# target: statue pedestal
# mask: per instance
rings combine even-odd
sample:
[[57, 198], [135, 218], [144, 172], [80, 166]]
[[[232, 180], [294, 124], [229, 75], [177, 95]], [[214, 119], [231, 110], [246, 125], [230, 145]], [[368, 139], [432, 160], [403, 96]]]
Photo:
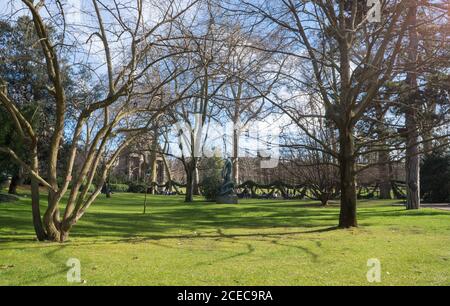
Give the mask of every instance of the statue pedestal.
[[216, 201], [217, 204], [238, 204], [238, 199], [237, 195], [226, 195], [224, 196], [217, 196]]

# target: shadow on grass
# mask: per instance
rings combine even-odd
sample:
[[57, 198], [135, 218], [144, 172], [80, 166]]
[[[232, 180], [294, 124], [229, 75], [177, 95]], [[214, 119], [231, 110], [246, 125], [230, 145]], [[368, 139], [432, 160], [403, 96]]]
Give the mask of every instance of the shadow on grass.
[[[261, 229], [280, 228], [334, 228], [339, 213], [335, 210], [326, 210], [309, 206], [275, 205], [271, 206], [265, 205], [256, 207], [250, 204], [244, 207], [205, 205], [191, 204], [191, 206], [182, 205], [171, 207], [166, 206], [146, 215], [140, 214], [131, 214], [103, 213], [95, 212], [85, 216], [82, 222], [75, 227], [72, 236], [85, 237], [105, 236], [126, 238], [141, 237], [154, 239], [169, 238], [192, 237], [198, 235], [202, 237], [217, 237], [214, 235], [207, 235], [202, 232], [217, 229], [229, 230], [238, 229], [244, 231]], [[182, 234], [173, 235], [173, 232], [181, 232]], [[255, 235], [245, 233], [242, 235]]]
[[[142, 214], [143, 202], [143, 196], [134, 194], [117, 194], [110, 198], [99, 198], [77, 225], [72, 229], [71, 238], [92, 238], [94, 243], [102, 242], [106, 243], [118, 241], [123, 242], [133, 242], [165, 239], [202, 238], [209, 238], [213, 239], [247, 237], [272, 237], [285, 235], [317, 233], [335, 230], [339, 215], [339, 210], [337, 206], [323, 207], [311, 201], [248, 200], [236, 205], [217, 204], [201, 201], [197, 201], [193, 203], [184, 203], [182, 197], [174, 196], [151, 196], [148, 205], [148, 214]], [[31, 210], [29, 199], [24, 199], [18, 202], [0, 205], [0, 243], [34, 241], [34, 232], [31, 220]], [[364, 222], [381, 217], [386, 218], [401, 216], [427, 216], [450, 215], [448, 212], [428, 209], [422, 211], [412, 212], [396, 207], [389, 207], [380, 202], [360, 202], [358, 216]], [[223, 231], [230, 232], [225, 235]]]

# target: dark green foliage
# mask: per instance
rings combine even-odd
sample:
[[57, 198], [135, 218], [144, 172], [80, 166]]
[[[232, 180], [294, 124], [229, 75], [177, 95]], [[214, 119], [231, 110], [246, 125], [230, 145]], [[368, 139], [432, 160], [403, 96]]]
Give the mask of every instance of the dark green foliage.
[[437, 203], [450, 202], [450, 155], [438, 152], [434, 152], [431, 154], [426, 156], [421, 167], [421, 190], [422, 196], [425, 202]]
[[130, 188], [129, 185], [125, 184], [109, 184], [110, 191], [115, 192], [128, 192], [129, 188]]
[[[41, 173], [45, 177], [50, 142], [55, 118], [55, 106], [54, 95], [47, 89], [52, 86], [47, 74], [47, 68], [44, 55], [38, 43], [39, 39], [35, 31], [33, 20], [27, 16], [22, 16], [13, 21], [0, 21], [0, 86], [5, 86], [8, 95], [20, 111], [31, 124], [38, 136], [38, 154], [41, 161]], [[11, 149], [23, 160], [27, 163], [29, 156], [29, 149], [26, 141], [22, 139], [9, 113], [4, 107], [0, 106], [0, 145]], [[66, 91], [68, 110], [66, 116], [70, 117], [75, 102], [84, 101], [91, 102], [83, 94], [78, 83], [75, 79], [78, 78], [84, 80], [88, 79], [86, 74], [78, 76], [68, 66], [66, 60], [62, 57], [60, 61], [63, 85]], [[0, 154], [0, 171], [4, 172], [11, 176], [17, 176], [23, 172], [11, 157], [5, 154]], [[70, 144], [62, 142], [59, 155], [58, 171], [65, 170], [66, 157]], [[49, 35], [53, 38], [58, 34], [56, 29], [48, 26]], [[24, 180], [29, 182], [29, 177]], [[81, 70], [76, 73], [81, 74]], [[97, 90], [93, 92], [101, 92]]]
[[221, 172], [223, 166], [223, 162], [220, 158], [215, 157], [209, 158], [205, 160], [205, 172], [203, 178], [201, 182], [201, 191], [203, 196], [209, 201], [215, 201], [221, 185], [222, 181]]
[[221, 180], [220, 176], [212, 175], [214, 176], [205, 176], [201, 183], [201, 191], [206, 200], [211, 201], [215, 201], [217, 195], [219, 191], [221, 184]]
[[146, 188], [146, 186], [145, 185], [141, 183], [137, 183], [131, 182], [129, 185], [128, 192], [135, 193], [144, 193]]

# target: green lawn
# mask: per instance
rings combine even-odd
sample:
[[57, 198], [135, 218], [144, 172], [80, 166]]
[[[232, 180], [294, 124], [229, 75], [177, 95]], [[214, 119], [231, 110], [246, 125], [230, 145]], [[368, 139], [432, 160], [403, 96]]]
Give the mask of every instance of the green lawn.
[[152, 196], [149, 201], [148, 214], [142, 215], [143, 195], [129, 194], [114, 194], [110, 200], [101, 196], [71, 233], [70, 241], [64, 244], [40, 243], [34, 240], [29, 198], [13, 203], [0, 203], [0, 285], [67, 285], [65, 263], [70, 258], [78, 258], [81, 262], [81, 273], [86, 285], [369, 285], [366, 278], [368, 258], [378, 258], [382, 263], [382, 285], [450, 285], [450, 212], [431, 209], [416, 211], [406, 211], [400, 206], [391, 206], [392, 202], [361, 201], [359, 207], [359, 228], [351, 230], [336, 230], [338, 207], [321, 208], [315, 202], [297, 201], [245, 200], [238, 205], [219, 205], [199, 201], [192, 204], [184, 204], [181, 197]]

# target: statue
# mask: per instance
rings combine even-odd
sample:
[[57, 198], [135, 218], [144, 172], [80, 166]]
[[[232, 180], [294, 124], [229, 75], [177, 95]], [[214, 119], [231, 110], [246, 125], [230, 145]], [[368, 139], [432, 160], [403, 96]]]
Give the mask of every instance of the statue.
[[232, 162], [230, 158], [226, 158], [224, 166], [222, 172], [222, 176], [223, 182], [220, 188], [219, 193], [216, 199], [217, 203], [226, 204], [237, 204], [237, 196], [234, 191], [234, 187], [235, 187], [234, 183], [232, 180]]

